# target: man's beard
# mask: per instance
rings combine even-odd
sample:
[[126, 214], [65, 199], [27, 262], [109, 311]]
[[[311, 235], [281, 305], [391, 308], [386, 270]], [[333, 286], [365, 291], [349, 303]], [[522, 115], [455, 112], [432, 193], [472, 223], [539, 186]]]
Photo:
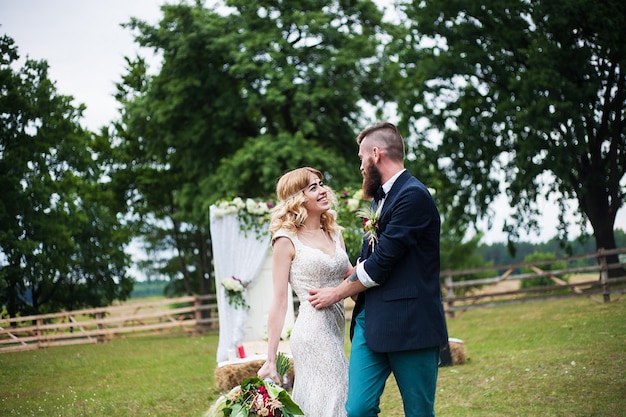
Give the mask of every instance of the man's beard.
[[380, 171], [374, 164], [370, 164], [365, 167], [362, 185], [363, 193], [366, 198], [373, 198], [379, 188], [382, 184], [382, 177]]

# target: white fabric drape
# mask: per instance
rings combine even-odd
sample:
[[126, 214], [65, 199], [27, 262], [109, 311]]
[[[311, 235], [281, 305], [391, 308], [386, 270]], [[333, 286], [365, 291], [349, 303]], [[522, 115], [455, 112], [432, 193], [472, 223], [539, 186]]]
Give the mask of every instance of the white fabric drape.
[[[237, 214], [215, 215], [215, 206], [210, 207], [210, 228], [213, 250], [213, 257], [217, 290], [217, 294], [219, 317], [219, 340], [217, 352], [217, 363], [228, 359], [228, 349], [235, 349], [242, 344], [248, 312], [245, 308], [234, 307], [228, 303], [225, 290], [221, 284], [222, 280], [234, 276], [241, 280], [249, 289], [253, 286], [270, 247], [270, 236], [268, 232], [242, 231], [240, 225]], [[243, 297], [247, 300], [246, 290]]]

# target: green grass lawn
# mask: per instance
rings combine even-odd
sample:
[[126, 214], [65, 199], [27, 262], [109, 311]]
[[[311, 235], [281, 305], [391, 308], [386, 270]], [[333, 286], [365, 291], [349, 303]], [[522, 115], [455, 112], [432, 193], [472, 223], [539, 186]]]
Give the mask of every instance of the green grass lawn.
[[[622, 300], [600, 305], [583, 298], [474, 310], [448, 321], [451, 337], [464, 339], [470, 361], [460, 366], [440, 368], [436, 408], [438, 417], [556, 416], [615, 417], [626, 416], [626, 301]], [[116, 339], [105, 344], [58, 347], [28, 352], [0, 354], [0, 416], [108, 416], [201, 416], [219, 393], [214, 384], [215, 357], [218, 334], [196, 337], [177, 335]], [[401, 401], [392, 377], [381, 400], [382, 416], [403, 416]]]

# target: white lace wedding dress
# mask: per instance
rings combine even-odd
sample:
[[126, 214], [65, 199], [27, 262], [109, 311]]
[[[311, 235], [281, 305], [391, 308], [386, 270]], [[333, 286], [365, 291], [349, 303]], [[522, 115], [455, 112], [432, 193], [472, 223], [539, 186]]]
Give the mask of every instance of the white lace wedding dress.
[[344, 306], [341, 302], [324, 309], [316, 310], [308, 303], [309, 289], [340, 285], [349, 262], [346, 252], [341, 248], [338, 235], [333, 236], [335, 251], [332, 256], [302, 243], [295, 234], [280, 229], [274, 237], [283, 236], [290, 238], [294, 245], [296, 253], [291, 266], [290, 283], [300, 301], [299, 312], [290, 336], [290, 347], [294, 360], [294, 369], [295, 379], [291, 398], [302, 408], [306, 417], [341, 417], [346, 415], [345, 406], [348, 378], [348, 361], [344, 350], [345, 324]]

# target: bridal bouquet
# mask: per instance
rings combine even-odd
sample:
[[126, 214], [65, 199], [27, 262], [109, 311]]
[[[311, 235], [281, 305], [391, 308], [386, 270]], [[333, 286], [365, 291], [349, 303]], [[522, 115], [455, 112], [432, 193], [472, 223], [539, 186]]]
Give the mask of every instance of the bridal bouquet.
[[[255, 417], [259, 416], [270, 417], [292, 417], [304, 414], [285, 389], [273, 383], [255, 377], [244, 379], [241, 385], [235, 387], [228, 393], [219, 397], [203, 417]], [[290, 367], [289, 361], [284, 354], [280, 353], [277, 359], [277, 371], [280, 380]]]

